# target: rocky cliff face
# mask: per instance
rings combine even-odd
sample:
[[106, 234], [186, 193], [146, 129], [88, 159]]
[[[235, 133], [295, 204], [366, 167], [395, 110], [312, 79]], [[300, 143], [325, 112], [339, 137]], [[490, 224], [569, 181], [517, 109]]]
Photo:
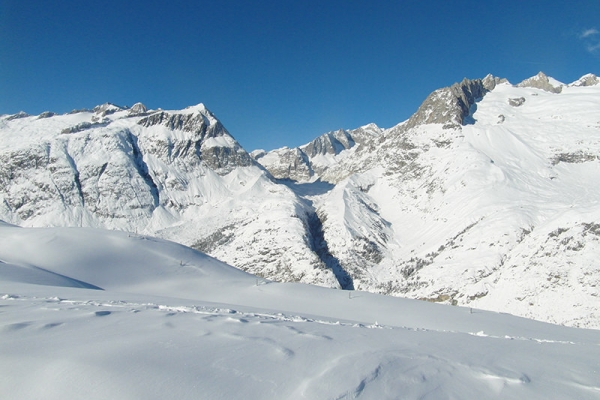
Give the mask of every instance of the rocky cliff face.
[[523, 87], [536, 88], [552, 93], [561, 93], [563, 86], [560, 82], [550, 78], [542, 72], [540, 72], [535, 76], [527, 79], [523, 81], [516, 86]]
[[482, 99], [485, 94], [494, 89], [497, 84], [505, 82], [507, 80], [498, 78], [489, 75], [482, 79], [469, 80], [465, 78], [460, 82], [448, 87], [437, 90], [430, 94], [414, 115], [410, 117], [406, 124], [403, 125], [403, 129], [411, 129], [417, 126], [425, 124], [441, 124], [448, 128], [460, 126], [465, 124], [471, 112], [471, 107], [473, 107], [477, 101]]
[[149, 141], [148, 145], [152, 153], [158, 156], [163, 162], [170, 163], [175, 159], [185, 159], [184, 165], [194, 166], [201, 163], [221, 175], [226, 175], [236, 168], [254, 165], [253, 161], [249, 155], [231, 136], [210, 111], [204, 109], [199, 112], [186, 114], [180, 113], [156, 112], [138, 121], [138, 125], [148, 128], [155, 127], [165, 127], [170, 131], [180, 131], [189, 134], [184, 137], [170, 138], [166, 141], [154, 140]]

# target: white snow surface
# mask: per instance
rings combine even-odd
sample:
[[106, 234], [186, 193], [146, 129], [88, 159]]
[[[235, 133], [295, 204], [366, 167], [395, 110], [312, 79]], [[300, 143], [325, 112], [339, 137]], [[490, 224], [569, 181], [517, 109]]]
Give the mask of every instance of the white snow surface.
[[600, 399], [600, 341], [597, 331], [562, 327], [503, 314], [360, 292], [351, 292], [294, 283], [275, 283], [247, 274], [185, 246], [147, 236], [86, 228], [22, 228], [0, 223], [0, 392], [3, 398], [20, 399], [159, 399], [166, 398], [189, 399], [352, 399]]

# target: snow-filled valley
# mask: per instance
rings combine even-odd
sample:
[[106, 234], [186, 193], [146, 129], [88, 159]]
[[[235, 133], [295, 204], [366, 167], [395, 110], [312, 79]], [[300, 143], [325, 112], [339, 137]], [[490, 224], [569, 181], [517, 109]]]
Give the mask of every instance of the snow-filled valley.
[[558, 326], [504, 314], [355, 291], [344, 291], [296, 283], [277, 283], [252, 276], [184, 246], [140, 234], [84, 228], [24, 228], [0, 224], [0, 392], [6, 398], [35, 399], [87, 398], [92, 399], [173, 398], [324, 399], [328, 398], [479, 399], [549, 399], [592, 399], [600, 397], [600, 343], [597, 331]]

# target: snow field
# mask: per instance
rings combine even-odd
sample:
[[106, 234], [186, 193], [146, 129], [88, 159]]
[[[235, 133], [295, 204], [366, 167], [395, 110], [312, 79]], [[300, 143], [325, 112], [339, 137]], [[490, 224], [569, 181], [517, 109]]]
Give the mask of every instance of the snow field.
[[596, 331], [567, 328], [501, 314], [358, 292], [342, 291], [301, 284], [279, 284], [257, 278], [183, 246], [141, 235], [79, 228], [20, 228], [0, 223], [0, 377], [0, 392], [12, 398], [28, 399], [99, 398], [242, 398], [257, 399], [389, 398], [424, 399], [538, 398], [591, 399], [600, 397], [600, 345]]

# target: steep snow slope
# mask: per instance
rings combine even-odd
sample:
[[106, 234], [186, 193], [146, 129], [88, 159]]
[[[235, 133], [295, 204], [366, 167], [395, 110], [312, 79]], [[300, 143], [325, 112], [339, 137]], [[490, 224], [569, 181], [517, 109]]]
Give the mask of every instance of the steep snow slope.
[[87, 398], [91, 399], [176, 398], [319, 399], [323, 398], [488, 399], [594, 399], [600, 394], [600, 349], [597, 332], [550, 325], [507, 315], [358, 292], [347, 292], [299, 284], [283, 284], [264, 281], [183, 246], [142, 235], [77, 228], [20, 228], [0, 223], [0, 393], [9, 398], [35, 399]]

